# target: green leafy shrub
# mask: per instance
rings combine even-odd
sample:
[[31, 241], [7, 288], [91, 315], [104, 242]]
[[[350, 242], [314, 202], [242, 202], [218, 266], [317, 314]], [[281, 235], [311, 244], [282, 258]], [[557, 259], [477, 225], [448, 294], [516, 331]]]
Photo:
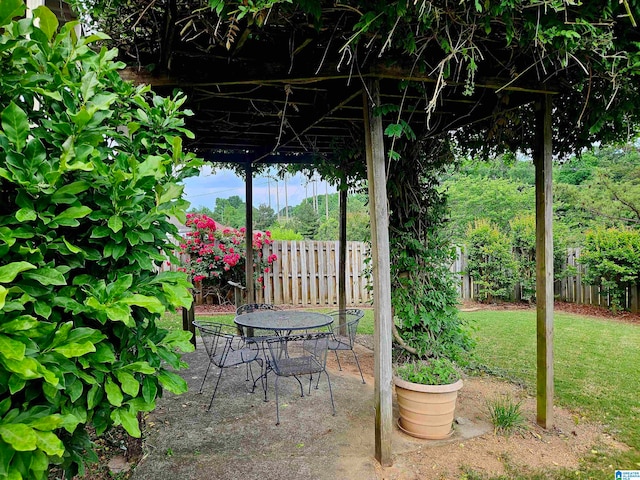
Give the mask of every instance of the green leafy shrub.
[[588, 268], [582, 281], [589, 284], [602, 286], [602, 294], [611, 296], [610, 308], [615, 311], [626, 307], [626, 289], [631, 286], [637, 284], [640, 278], [640, 232], [629, 229], [602, 228], [587, 232], [584, 246], [579, 261]]
[[443, 357], [441, 358], [434, 358], [427, 361], [418, 361], [406, 363], [398, 367], [396, 371], [398, 377], [408, 382], [426, 385], [446, 385], [454, 383], [460, 379], [460, 374], [452, 361]]
[[93, 455], [85, 426], [91, 423], [99, 435], [114, 425], [122, 425], [131, 436], [140, 436], [137, 413], [151, 411], [164, 388], [177, 394], [186, 391], [186, 382], [172, 370], [184, 367], [179, 351], [191, 350], [188, 333], [159, 329], [155, 323], [165, 311], [192, 304], [185, 273], [158, 271], [158, 266], [169, 257], [174, 247], [167, 236], [178, 231], [168, 220], [170, 213], [184, 220], [181, 179], [197, 173], [198, 160], [182, 152], [180, 135], [187, 134], [180, 109], [185, 97], [165, 98], [151, 95], [148, 86], [136, 87], [120, 79], [114, 50], [93, 51], [88, 44], [105, 37], [99, 34], [77, 39], [71, 23], [59, 28], [55, 15], [42, 6], [33, 11], [39, 27], [29, 19], [10, 21], [25, 11], [21, 0], [0, 1], [0, 70], [0, 195], [0, 478], [46, 478], [50, 464], [60, 464], [69, 477], [83, 470], [83, 461]]
[[478, 220], [467, 230], [468, 271], [478, 289], [478, 300], [485, 302], [491, 302], [497, 299], [507, 299], [511, 298], [517, 275], [518, 266], [513, 256], [511, 244], [507, 236], [500, 231], [496, 226], [485, 220]]

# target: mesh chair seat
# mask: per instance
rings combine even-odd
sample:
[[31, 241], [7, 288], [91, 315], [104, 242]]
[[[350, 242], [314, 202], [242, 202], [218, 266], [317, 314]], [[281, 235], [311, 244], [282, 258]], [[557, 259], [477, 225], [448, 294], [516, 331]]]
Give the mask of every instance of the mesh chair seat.
[[217, 355], [211, 358], [211, 362], [221, 368], [230, 367], [251, 362], [257, 360], [259, 350], [248, 347], [244, 347], [236, 350], [231, 350], [219, 355]]
[[[298, 376], [309, 375], [309, 395], [311, 388], [312, 377], [314, 373], [320, 374], [324, 373], [327, 378], [333, 414], [335, 416], [335, 410], [330, 379], [326, 367], [327, 346], [330, 332], [318, 332], [305, 334], [291, 335], [272, 338], [266, 340], [270, 355], [270, 364], [272, 371], [276, 374], [275, 389], [277, 421], [276, 425], [280, 425], [279, 412], [278, 380], [282, 377], [295, 377], [300, 387], [301, 397], [304, 397], [304, 389]], [[315, 387], [318, 388], [318, 382]]]

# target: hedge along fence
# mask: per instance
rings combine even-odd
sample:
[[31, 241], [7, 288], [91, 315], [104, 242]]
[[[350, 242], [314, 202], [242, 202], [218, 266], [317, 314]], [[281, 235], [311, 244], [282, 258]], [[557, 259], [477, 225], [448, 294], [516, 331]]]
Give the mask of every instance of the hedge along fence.
[[[587, 305], [599, 306], [607, 308], [611, 308], [611, 297], [598, 285], [589, 285], [583, 282], [586, 275], [586, 267], [579, 262], [581, 248], [568, 248], [561, 271], [566, 273], [561, 278], [555, 281], [554, 288], [554, 294], [557, 300]], [[477, 298], [477, 288], [472, 277], [467, 274], [467, 256], [458, 248], [458, 257], [452, 266], [451, 270], [459, 275], [459, 293], [462, 300], [472, 300]], [[622, 307], [633, 312], [640, 312], [640, 285], [635, 285], [626, 289]], [[516, 283], [511, 299], [517, 301], [522, 300], [520, 283]]]

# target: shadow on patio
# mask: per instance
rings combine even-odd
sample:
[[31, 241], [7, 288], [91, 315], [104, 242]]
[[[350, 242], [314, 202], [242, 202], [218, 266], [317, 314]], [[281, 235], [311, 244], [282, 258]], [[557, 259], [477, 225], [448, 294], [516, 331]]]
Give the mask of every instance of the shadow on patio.
[[[336, 417], [332, 416], [326, 377], [321, 379], [319, 390], [311, 389], [311, 396], [300, 397], [297, 382], [291, 378], [279, 379], [281, 424], [276, 426], [275, 397], [273, 387], [274, 375], [269, 376], [268, 402], [264, 402], [259, 385], [254, 394], [246, 393], [245, 367], [226, 369], [210, 412], [205, 412], [213, 389], [213, 377], [208, 378], [202, 396], [197, 393], [207, 365], [204, 348], [199, 344], [196, 351], [183, 357], [191, 367], [181, 373], [189, 384], [189, 392], [178, 397], [167, 392], [158, 402], [158, 408], [147, 417], [146, 455], [133, 474], [133, 480], [190, 479], [278, 479], [305, 478], [322, 480], [382, 478], [382, 470], [374, 459], [374, 395], [372, 372], [373, 352], [362, 345], [356, 346], [367, 384], [362, 384], [352, 356], [346, 353], [341, 356], [344, 371], [339, 371], [333, 353], [329, 357], [329, 368], [336, 407]], [[393, 440], [393, 455], [419, 450], [426, 443], [407, 436], [395, 429]], [[490, 427], [473, 421], [457, 431], [447, 442], [459, 441], [462, 437], [484, 434]], [[443, 442], [428, 442], [435, 446]]]

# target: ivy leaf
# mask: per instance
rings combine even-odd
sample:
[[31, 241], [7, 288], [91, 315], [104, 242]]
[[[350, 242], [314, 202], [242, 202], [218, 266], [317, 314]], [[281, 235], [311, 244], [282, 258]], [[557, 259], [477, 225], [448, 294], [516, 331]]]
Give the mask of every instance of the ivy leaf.
[[97, 384], [92, 386], [87, 395], [87, 408], [92, 411], [95, 407], [101, 400], [103, 396], [103, 391], [101, 386]]
[[169, 391], [175, 394], [181, 394], [187, 392], [188, 386], [186, 382], [183, 378], [176, 374], [167, 370], [160, 370], [157, 375], [158, 379], [163, 387]]
[[1, 123], [5, 134], [9, 141], [15, 145], [17, 151], [21, 152], [25, 145], [29, 132], [29, 126], [27, 114], [17, 105], [12, 100], [7, 107], [3, 111], [1, 115]]
[[16, 212], [16, 220], [21, 223], [28, 221], [32, 221], [37, 219], [37, 215], [35, 211], [31, 209], [27, 209], [23, 208]]
[[15, 451], [34, 451], [37, 447], [37, 440], [36, 433], [33, 428], [21, 423], [16, 424], [6, 424], [0, 425], [0, 437], [7, 443], [12, 446]]
[[0, 283], [8, 283], [13, 281], [18, 274], [24, 271], [33, 269], [38, 268], [30, 263], [21, 261], [22, 262], [13, 262], [7, 265], [0, 267]]
[[129, 435], [135, 438], [141, 438], [141, 433], [136, 415], [127, 408], [118, 408], [112, 412], [111, 417], [115, 425], [122, 425]]
[[81, 357], [82, 356], [96, 351], [95, 345], [92, 342], [88, 341], [87, 342], [77, 343], [66, 343], [60, 346], [52, 349], [67, 358]]
[[35, 430], [36, 442], [37, 447], [39, 448], [47, 454], [53, 456], [63, 456], [65, 452], [64, 446], [62, 442], [53, 432], [49, 432], [39, 431]]
[[123, 225], [122, 219], [118, 216], [114, 215], [109, 218], [108, 223], [108, 227], [115, 233], [116, 233], [122, 229]]
[[57, 17], [53, 14], [49, 8], [42, 6], [38, 6], [33, 12], [33, 16], [39, 20], [38, 28], [44, 32], [48, 40], [50, 40], [56, 32], [59, 25]]
[[133, 295], [126, 297], [121, 300], [124, 303], [128, 305], [135, 305], [146, 309], [152, 313], [158, 313], [162, 314], [165, 310], [164, 306], [158, 298], [139, 294], [133, 294]]
[[137, 396], [139, 391], [140, 385], [138, 381], [133, 375], [125, 371], [121, 370], [117, 370], [115, 373], [118, 380], [120, 382], [122, 391], [127, 394], [133, 397]]
[[4, 287], [0, 285], [0, 310], [4, 308], [5, 304], [6, 297], [8, 293], [8, 290]]
[[16, 360], [21, 360], [25, 357], [26, 347], [23, 343], [13, 339], [5, 335], [0, 334], [0, 354], [6, 358]]
[[4, 26], [11, 22], [14, 17], [22, 17], [24, 14], [25, 6], [25, 2], [22, 0], [2, 0], [0, 3], [0, 26]]
[[35, 280], [41, 284], [46, 286], [49, 285], [66, 285], [66, 281], [63, 274], [57, 270], [53, 268], [48, 267], [44, 267], [36, 270], [32, 272], [26, 272], [23, 277]]
[[111, 378], [112, 377], [107, 377], [104, 386], [108, 401], [112, 405], [118, 407], [122, 406], [123, 396], [122, 392], [120, 388]]
[[142, 390], [143, 398], [146, 402], [150, 403], [156, 398], [157, 392], [157, 385], [155, 379], [151, 377], [145, 377], [143, 381], [143, 385]]

